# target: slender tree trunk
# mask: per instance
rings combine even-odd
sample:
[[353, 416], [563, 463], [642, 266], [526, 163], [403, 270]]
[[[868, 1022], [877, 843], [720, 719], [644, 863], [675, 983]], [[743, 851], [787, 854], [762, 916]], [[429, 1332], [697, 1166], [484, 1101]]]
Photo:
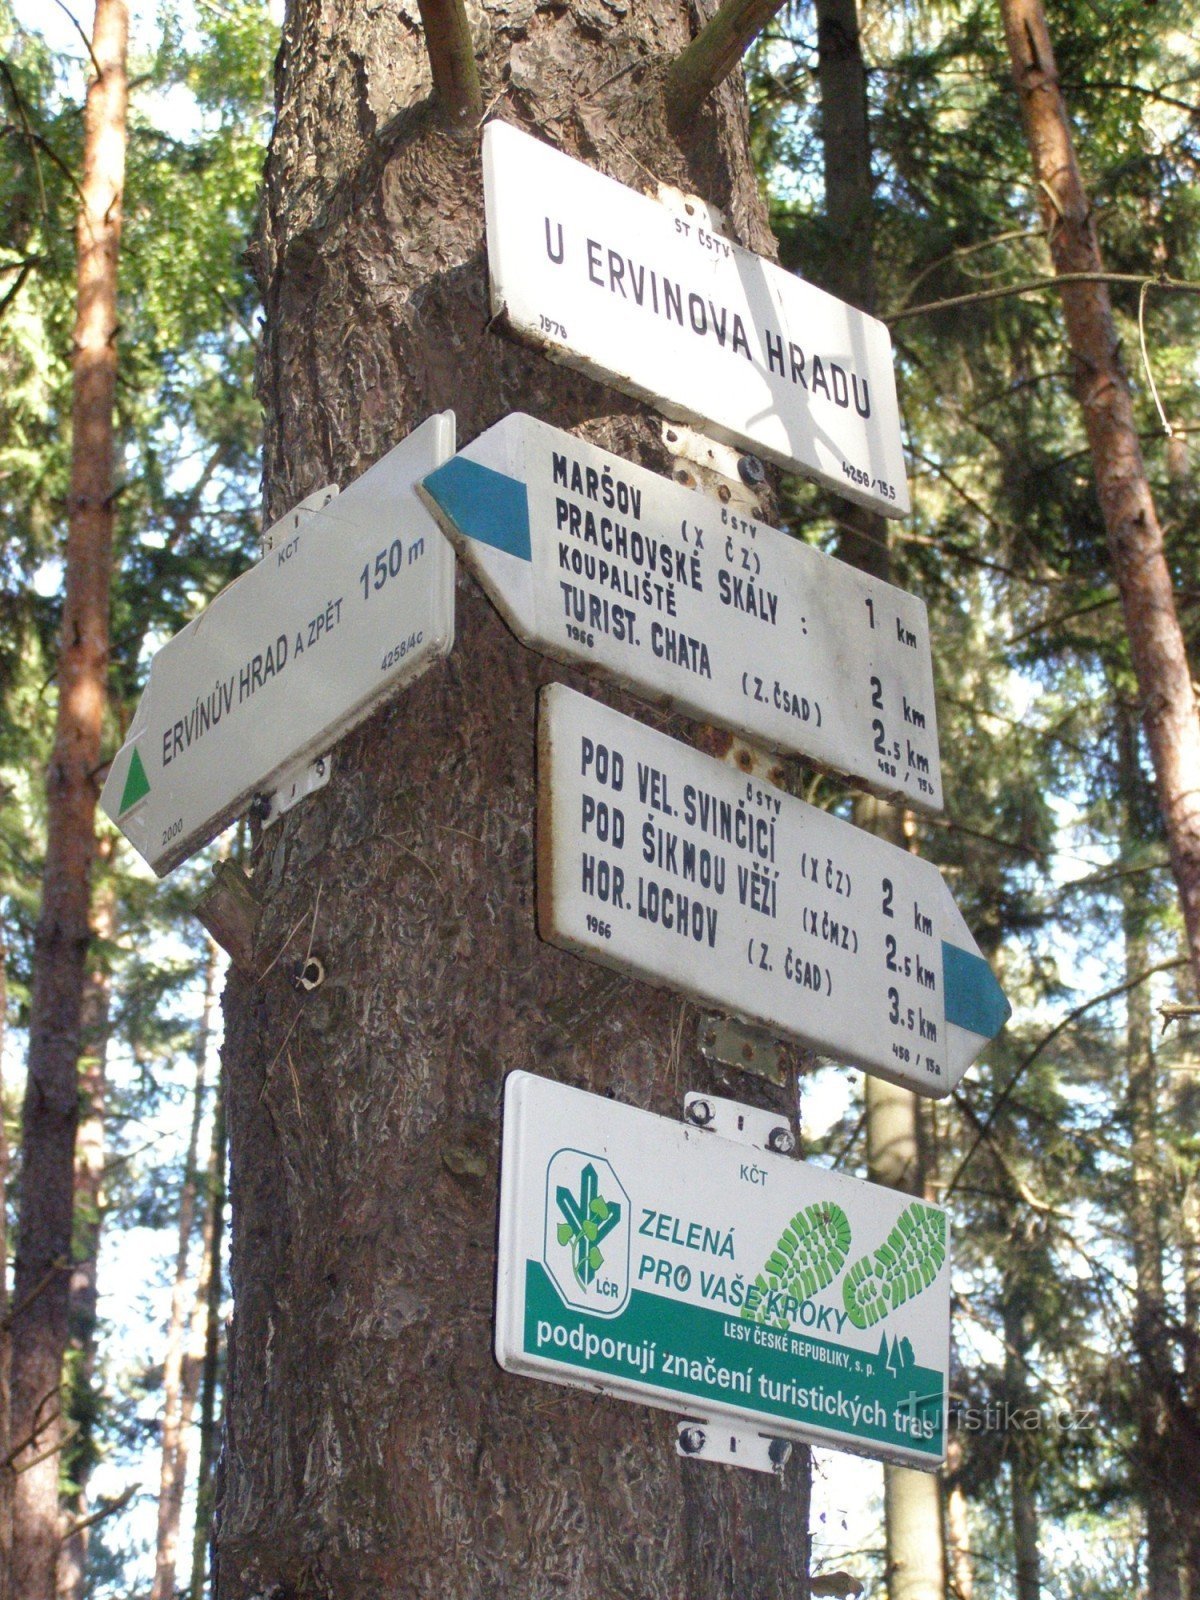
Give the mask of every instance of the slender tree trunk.
[[[82, 1054], [79, 1074], [81, 1117], [76, 1139], [75, 1170], [75, 1231], [71, 1277], [69, 1323], [70, 1374], [67, 1413], [75, 1432], [70, 1451], [75, 1492], [70, 1510], [74, 1525], [87, 1517], [87, 1485], [92, 1465], [99, 1252], [103, 1219], [103, 1183], [105, 1156], [106, 1065], [110, 1026], [111, 981], [106, 959], [94, 962], [87, 976], [81, 1013]], [[62, 1541], [57, 1580], [60, 1600], [83, 1600], [90, 1528], [82, 1527]], [[97, 941], [110, 942], [115, 933], [116, 899], [114, 883], [107, 876], [94, 895], [93, 928]], [[98, 843], [98, 854], [108, 867], [114, 846], [111, 834]]]
[[202, 1258], [199, 1287], [193, 1287], [189, 1277], [189, 1261], [200, 1193], [198, 1163], [217, 968], [217, 946], [210, 940], [207, 945], [203, 1007], [194, 1047], [195, 1075], [191, 1124], [179, 1204], [177, 1253], [164, 1361], [160, 1485], [157, 1524], [155, 1576], [151, 1588], [151, 1600], [169, 1600], [175, 1593], [176, 1554], [181, 1510], [186, 1477], [187, 1431], [196, 1390], [195, 1377], [187, 1371], [195, 1314], [189, 1314], [189, 1304], [204, 1307], [206, 1299], [207, 1251]]
[[3, 1078], [3, 1059], [7, 1020], [7, 943], [5, 925], [0, 921], [0, 1600], [12, 1600], [12, 1512], [14, 1480], [10, 1458], [10, 1350], [8, 1276], [7, 1192], [9, 1161]]
[[[908, 1468], [887, 1466], [885, 1470], [885, 1503], [888, 1600], [945, 1600], [945, 1572], [941, 1519], [941, 1485], [937, 1475]], [[924, 1197], [925, 1183], [916, 1098], [911, 1092], [870, 1076], [866, 1080], [868, 1155], [871, 1180]]]
[[[824, 286], [845, 300], [873, 314], [876, 303], [874, 248], [874, 196], [865, 66], [861, 48], [857, 0], [817, 0], [818, 64], [823, 139], [826, 218], [831, 243]], [[944, 1577], [939, 1480], [936, 1476], [889, 1465], [884, 1469], [888, 1593], [891, 1600], [944, 1600]], [[918, 1194], [924, 1192], [924, 1175], [920, 1161], [917, 1100], [910, 1092], [868, 1076], [865, 1093], [871, 1179]], [[838, 555], [851, 564], [886, 580], [890, 575], [888, 528], [885, 518], [849, 502], [837, 501]], [[904, 846], [903, 815], [867, 796], [855, 801], [855, 822]]]
[[947, 1444], [946, 1476], [947, 1482], [944, 1507], [946, 1565], [948, 1581], [947, 1593], [954, 1600], [973, 1600], [974, 1585], [967, 1497], [954, 1476], [961, 1466], [962, 1448], [958, 1435], [951, 1434]]
[[[1015, 1583], [1014, 1600], [1041, 1600], [1039, 1531], [1036, 1492], [1037, 1469], [1036, 1434], [1016, 1428], [1007, 1435], [1014, 1547]], [[1005, 1343], [1005, 1398], [1016, 1413], [1023, 1412], [1030, 1404], [1026, 1364], [1029, 1341], [1020, 1288], [1011, 1281], [1006, 1286], [1003, 1308], [1003, 1327]]]
[[[1174, 876], [1178, 885], [1187, 933], [1194, 988], [1200, 995], [1200, 724], [1184, 638], [1180, 628], [1161, 529], [1145, 471], [1127, 376], [1121, 363], [1107, 285], [1078, 282], [1061, 287], [1068, 342], [1075, 368], [1075, 392], [1082, 409], [1113, 570], [1120, 595]], [[1098, 272], [1102, 267], [1092, 211], [1077, 162], [1041, 0], [1000, 0], [1008, 46], [1055, 269], [1059, 273]]]
[[[1194, 1153], [1187, 1153], [1175, 1224], [1182, 1292], [1183, 1359], [1182, 1364], [1182, 1401], [1192, 1420], [1184, 1459], [1172, 1461], [1173, 1483], [1177, 1485], [1182, 1512], [1179, 1528], [1183, 1571], [1184, 1600], [1200, 1600], [1200, 1515], [1195, 1514], [1200, 1498], [1200, 1464], [1194, 1444], [1195, 1431], [1194, 1420], [1200, 1413], [1200, 1276], [1200, 1166]], [[1195, 1126], [1195, 1070], [1175, 1075], [1175, 1092], [1170, 1111], [1178, 1127]], [[1192, 1066], [1200, 1065], [1193, 1053]]]
[[[1133, 1341], [1139, 1368], [1137, 1471], [1147, 1540], [1147, 1600], [1180, 1600], [1180, 1551], [1176, 1524], [1177, 1494], [1171, 1491], [1170, 1397], [1175, 1381], [1170, 1354], [1163, 1272], [1163, 1245], [1160, 1217], [1163, 1174], [1158, 1136], [1156, 1065], [1149, 984], [1136, 981], [1151, 963], [1146, 911], [1139, 878], [1122, 879], [1122, 915], [1126, 978], [1131, 984], [1126, 997], [1126, 1085], [1131, 1129], [1130, 1218], [1136, 1285]], [[1124, 839], [1132, 846], [1146, 836], [1137, 719], [1131, 709], [1118, 706], [1118, 765]]]
[[[677, 1457], [672, 1421], [661, 1413], [501, 1374], [490, 1356], [501, 1082], [521, 1065], [676, 1116], [684, 1081], [783, 1107], [790, 1096], [760, 1080], [713, 1072], [693, 1047], [695, 1019], [678, 1000], [539, 944], [534, 930], [534, 717], [537, 686], [565, 674], [517, 644], [473, 585], [460, 578], [455, 653], [338, 747], [331, 784], [272, 831], [258, 946], [269, 960], [298, 924], [326, 966], [323, 986], [299, 997], [281, 960], [257, 985], [235, 974], [226, 992], [234, 1295], [217, 1529], [216, 1593], [224, 1600], [270, 1591], [344, 1599], [427, 1595], [718, 1600], [807, 1597], [807, 1475], [734, 1473]], [[462, 443], [518, 406], [662, 469], [661, 428], [637, 405], [489, 332], [479, 151], [433, 114], [421, 38], [397, 8], [304, 0], [285, 21], [260, 255], [267, 319], [262, 358], [267, 514], [279, 514], [319, 482], [352, 477], [434, 409], [453, 406]], [[726, 82], [678, 145], [667, 130], [660, 65], [690, 37], [685, 5], [628, 0], [619, 7], [483, 8], [477, 36], [484, 101], [637, 188], [652, 174], [721, 205], [736, 236], [758, 250], [771, 247], [749, 157], [744, 95]]]
[[200, 1388], [200, 1411], [195, 1522], [193, 1536], [190, 1600], [203, 1600], [214, 1497], [213, 1473], [217, 1438], [216, 1398], [219, 1384], [226, 1145], [223, 1074], [218, 1074], [207, 1175], [207, 1200], [205, 1242], [207, 1269], [204, 1275], [204, 1333]]
[[16, 1267], [12, 1363], [13, 1431], [23, 1449], [17, 1463], [14, 1554], [15, 1589], [19, 1600], [52, 1600], [61, 1526], [58, 1499], [62, 1365], [68, 1334], [75, 1133], [77, 1128], [81, 1008], [89, 933], [89, 891], [102, 717], [105, 703], [114, 483], [113, 405], [116, 374], [116, 277], [125, 153], [127, 11], [125, 0], [97, 0], [92, 48], [100, 72], [89, 88], [85, 115], [82, 196], [77, 232], [77, 317], [75, 326], [72, 463], [63, 612], [57, 669], [58, 703], [55, 742], [47, 777], [48, 832], [41, 912], [35, 944], [27, 1081], [22, 1122], [22, 1172]]

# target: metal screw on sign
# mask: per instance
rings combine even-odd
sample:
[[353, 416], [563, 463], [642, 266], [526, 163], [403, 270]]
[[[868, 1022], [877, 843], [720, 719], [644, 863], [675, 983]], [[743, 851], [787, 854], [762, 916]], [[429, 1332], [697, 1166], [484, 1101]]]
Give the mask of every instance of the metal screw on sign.
[[700, 1453], [704, 1448], [706, 1441], [706, 1435], [704, 1429], [697, 1427], [688, 1427], [680, 1430], [678, 1437], [679, 1448], [684, 1454], [691, 1455]]
[[772, 1439], [768, 1448], [768, 1455], [771, 1462], [777, 1471], [782, 1471], [790, 1459], [793, 1447], [789, 1441], [778, 1439]]
[[686, 1109], [686, 1115], [689, 1120], [699, 1127], [707, 1127], [713, 1120], [713, 1109], [707, 1100], [699, 1099], [690, 1104]]
[[739, 476], [746, 485], [753, 489], [762, 485], [766, 479], [766, 472], [763, 462], [754, 455], [744, 455], [739, 458], [738, 467]]
[[795, 1137], [789, 1128], [782, 1125], [771, 1130], [767, 1140], [768, 1148], [774, 1152], [787, 1155], [794, 1151], [796, 1143]]

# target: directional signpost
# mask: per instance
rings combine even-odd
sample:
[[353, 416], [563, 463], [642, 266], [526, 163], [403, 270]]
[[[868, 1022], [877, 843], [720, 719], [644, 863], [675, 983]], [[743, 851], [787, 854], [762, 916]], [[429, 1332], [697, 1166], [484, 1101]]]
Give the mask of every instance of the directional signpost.
[[525, 415], [512, 414], [483, 434], [426, 480], [419, 491], [518, 637], [548, 655], [596, 669], [652, 702], [669, 703], [777, 750], [796, 753], [926, 809], [941, 809], [942, 795], [928, 623], [923, 602], [702, 495]]
[[946, 1214], [912, 1197], [804, 1164], [524, 1072], [514, 1072], [505, 1089], [495, 1353], [505, 1369], [657, 1406], [933, 1470], [943, 1457], [949, 1350], [949, 1270]]
[[542, 936], [577, 953], [714, 1005], [932, 1097], [946, 1097], [1009, 1014], [1009, 1006], [935, 866], [559, 684], [542, 691], [539, 722], [538, 915]]
[[664, 415], [703, 426], [713, 435], [813, 478], [845, 496], [893, 518], [910, 511], [889, 336], [886, 326], [712, 231], [699, 214], [689, 220], [505, 123], [492, 121], [484, 130], [483, 154], [488, 253], [493, 313], [509, 329], [553, 358], [592, 374], [656, 406]]
[[275, 531], [270, 552], [157, 653], [126, 741], [114, 759], [100, 799], [104, 810], [161, 877], [209, 841], [258, 794], [270, 794], [282, 775], [321, 753], [385, 699], [449, 651], [454, 637], [454, 555], [414, 491], [415, 483], [453, 455], [454, 414], [446, 411], [429, 419], [321, 510], [298, 511]]

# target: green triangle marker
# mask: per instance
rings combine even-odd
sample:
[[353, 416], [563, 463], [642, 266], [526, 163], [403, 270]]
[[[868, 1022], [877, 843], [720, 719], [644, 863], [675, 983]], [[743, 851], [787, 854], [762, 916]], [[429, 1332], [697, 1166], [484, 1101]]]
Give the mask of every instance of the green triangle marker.
[[122, 815], [149, 792], [150, 786], [139, 752], [135, 746], [127, 772], [118, 814]]

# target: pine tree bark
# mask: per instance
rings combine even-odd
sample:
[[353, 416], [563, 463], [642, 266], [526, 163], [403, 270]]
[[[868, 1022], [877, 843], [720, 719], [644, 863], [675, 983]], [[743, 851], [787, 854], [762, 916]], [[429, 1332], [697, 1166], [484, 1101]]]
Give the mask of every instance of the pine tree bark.
[[127, 10], [125, 0], [97, 0], [92, 46], [99, 73], [89, 88], [84, 121], [84, 160], [77, 234], [77, 307], [73, 358], [72, 463], [65, 570], [65, 596], [57, 668], [58, 703], [55, 739], [47, 780], [48, 828], [41, 911], [35, 942], [27, 1079], [22, 1122], [22, 1164], [12, 1339], [13, 1435], [24, 1447], [17, 1461], [13, 1582], [18, 1600], [53, 1600], [60, 1531], [58, 1491], [62, 1367], [68, 1332], [75, 1134], [77, 1129], [81, 1010], [89, 932], [89, 896], [102, 717], [105, 703], [114, 482], [113, 406], [116, 376], [116, 280], [125, 156]]
[[194, 1286], [188, 1272], [201, 1194], [198, 1164], [218, 961], [216, 945], [209, 939], [206, 954], [204, 999], [194, 1047], [195, 1076], [191, 1120], [179, 1206], [177, 1252], [164, 1358], [160, 1482], [156, 1537], [155, 1574], [151, 1588], [151, 1600], [171, 1600], [175, 1592], [176, 1555], [187, 1463], [187, 1431], [195, 1395], [196, 1361], [190, 1361], [197, 1304], [202, 1310], [206, 1301], [207, 1251], [202, 1255], [199, 1286]]
[[[539, 944], [534, 930], [534, 718], [537, 687], [565, 674], [516, 644], [476, 589], [460, 576], [455, 652], [337, 748], [333, 781], [271, 832], [254, 868], [264, 895], [259, 948], [269, 960], [297, 925], [326, 965], [322, 988], [298, 998], [281, 959], [257, 985], [235, 973], [225, 994], [234, 1295], [216, 1542], [216, 1596], [228, 1600], [264, 1593], [344, 1599], [420, 1596], [668, 1600], [800, 1600], [807, 1595], [807, 1476], [741, 1474], [679, 1459], [666, 1414], [500, 1374], [490, 1356], [500, 1101], [504, 1074], [523, 1066], [677, 1117], [684, 1082], [782, 1107], [790, 1097], [762, 1081], [707, 1068], [693, 1047], [695, 1016], [678, 1000]], [[666, 469], [658, 428], [639, 406], [489, 332], [479, 147], [437, 119], [420, 37], [402, 9], [331, 0], [293, 5], [285, 22], [259, 260], [267, 314], [262, 354], [267, 514], [276, 516], [319, 483], [353, 477], [436, 408], [455, 408], [461, 444], [518, 406], [641, 462]], [[744, 95], [723, 84], [679, 146], [668, 132], [661, 90], [665, 60], [690, 37], [687, 7], [648, 0], [554, 8], [487, 0], [475, 35], [485, 104], [639, 189], [658, 177], [720, 204], [736, 237], [760, 251], [772, 248], [749, 159]], [[615, 693], [604, 697], [644, 718], [650, 713]]]
[[[1200, 720], [1160, 526], [1145, 470], [1128, 381], [1121, 362], [1107, 285], [1075, 282], [1060, 287], [1077, 398], [1082, 410], [1113, 572], [1119, 591], [1172, 866], [1184, 914], [1194, 988], [1200, 996]], [[1060, 274], [1103, 270], [1092, 210], [1077, 161], [1041, 0], [1000, 0], [1006, 38], [1055, 270]]]
[[[71, 1360], [68, 1413], [76, 1432], [72, 1442], [74, 1494], [70, 1507], [71, 1521], [78, 1529], [64, 1540], [59, 1555], [57, 1582], [60, 1600], [84, 1600], [90, 1527], [77, 1527], [87, 1516], [87, 1489], [92, 1463], [92, 1437], [99, 1279], [98, 1270], [104, 1207], [105, 1125], [111, 984], [107, 961], [94, 962], [87, 975], [81, 1011], [82, 1052], [79, 1071], [81, 1117], [76, 1139], [74, 1190], [75, 1232], [70, 1286], [69, 1341]], [[106, 877], [94, 894], [93, 931], [97, 942], [111, 942], [116, 928], [116, 894], [111, 878]], [[109, 865], [114, 842], [110, 834], [98, 843], [98, 856]]]

